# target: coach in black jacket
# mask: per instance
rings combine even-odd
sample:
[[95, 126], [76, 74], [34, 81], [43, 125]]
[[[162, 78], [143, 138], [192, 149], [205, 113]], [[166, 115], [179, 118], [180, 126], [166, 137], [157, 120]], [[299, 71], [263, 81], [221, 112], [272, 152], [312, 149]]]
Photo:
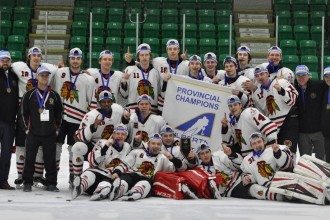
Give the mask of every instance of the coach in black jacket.
[[50, 71], [44, 67], [39, 67], [36, 79], [38, 80], [37, 87], [23, 95], [20, 111], [22, 121], [21, 123], [27, 134], [26, 143], [26, 160], [23, 175], [24, 186], [23, 191], [30, 192], [32, 189], [34, 166], [39, 146], [43, 146], [43, 156], [46, 173], [46, 180], [47, 186], [46, 190], [58, 192], [57, 183], [56, 154], [56, 137], [59, 133], [59, 129], [61, 124], [63, 108], [60, 96], [48, 86]]
[[0, 102], [1, 100], [0, 109], [0, 153], [0, 189], [11, 190], [15, 189], [8, 184], [8, 177], [10, 168], [11, 160], [12, 148], [14, 140], [15, 132], [15, 121], [16, 115], [18, 111], [18, 79], [16, 75], [11, 68], [11, 61], [10, 52], [1, 50], [0, 53]]

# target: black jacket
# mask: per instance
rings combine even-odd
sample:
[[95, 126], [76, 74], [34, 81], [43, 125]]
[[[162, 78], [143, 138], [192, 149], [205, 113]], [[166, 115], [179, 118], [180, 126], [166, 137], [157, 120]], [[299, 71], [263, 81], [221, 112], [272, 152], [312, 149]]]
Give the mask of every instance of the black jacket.
[[323, 85], [324, 90], [324, 94], [323, 94], [321, 106], [321, 128], [324, 136], [330, 138], [330, 109], [327, 109], [328, 99], [328, 90], [330, 93], [330, 88], [324, 81], [324, 87]]
[[18, 93], [18, 78], [11, 68], [8, 71], [8, 81], [10, 88], [10, 92], [7, 91], [7, 77], [3, 69], [1, 67], [0, 69], [0, 103], [1, 101], [0, 108], [0, 121], [11, 123], [15, 124], [15, 121], [19, 106]]
[[[50, 93], [45, 105], [45, 109], [49, 110], [49, 121], [41, 121], [40, 117], [38, 100], [36, 96], [36, 92], [37, 88], [36, 88], [25, 93], [22, 99], [20, 110], [21, 118], [21, 124], [25, 131], [28, 130], [32, 134], [36, 136], [48, 136], [55, 135], [57, 130], [59, 129], [61, 124], [62, 118], [63, 107], [61, 99], [58, 93], [54, 91], [49, 87], [48, 89]], [[42, 95], [44, 91], [40, 91]]]
[[321, 101], [323, 93], [322, 85], [322, 81], [315, 81], [309, 80], [307, 83], [307, 87], [304, 93], [301, 87], [295, 81], [295, 88], [300, 93], [296, 101], [296, 105], [298, 113], [299, 125], [299, 133], [313, 133], [321, 131], [321, 119], [320, 115], [321, 107]]

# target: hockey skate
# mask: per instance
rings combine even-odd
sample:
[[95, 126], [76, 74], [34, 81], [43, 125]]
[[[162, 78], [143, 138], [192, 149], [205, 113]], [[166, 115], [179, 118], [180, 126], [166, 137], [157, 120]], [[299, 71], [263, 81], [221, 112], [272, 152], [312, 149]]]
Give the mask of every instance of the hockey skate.
[[141, 198], [142, 196], [142, 194], [136, 191], [128, 191], [127, 193], [122, 196], [123, 197], [118, 198], [119, 201], [135, 201]]
[[211, 194], [212, 194], [214, 199], [221, 199], [221, 195], [215, 182], [215, 181], [211, 179], [211, 180], [208, 181], [209, 185], [209, 190], [210, 188]]
[[100, 191], [96, 193], [95, 193], [90, 197], [90, 201], [97, 201], [107, 198], [109, 195], [111, 190], [110, 187], [106, 187], [104, 188]]
[[44, 189], [46, 189], [47, 183], [46, 184], [46, 179], [43, 177], [33, 177], [33, 187]]
[[72, 199], [76, 199], [81, 193], [81, 180], [80, 176], [78, 176], [74, 179], [73, 183], [72, 194]]
[[119, 191], [121, 183], [121, 182], [120, 178], [116, 178], [113, 182], [112, 185], [112, 189], [109, 196], [109, 200], [112, 201], [118, 196]]
[[199, 199], [196, 195], [196, 194], [191, 191], [187, 185], [183, 184], [181, 186], [181, 191], [187, 196], [192, 199]]
[[22, 189], [23, 187], [23, 179], [17, 178], [16, 180], [15, 178], [14, 184], [16, 185], [16, 189]]

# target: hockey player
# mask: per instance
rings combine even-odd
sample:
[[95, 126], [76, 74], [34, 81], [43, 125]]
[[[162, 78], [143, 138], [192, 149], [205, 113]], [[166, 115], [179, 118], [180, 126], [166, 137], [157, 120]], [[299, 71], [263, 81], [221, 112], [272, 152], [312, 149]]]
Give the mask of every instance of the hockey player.
[[[37, 84], [36, 76], [37, 72], [40, 67], [46, 67], [50, 72], [49, 81], [50, 83], [58, 68], [58, 67], [54, 65], [47, 63], [41, 63], [42, 59], [42, 52], [40, 48], [36, 47], [33, 47], [28, 50], [27, 58], [27, 62], [18, 61], [12, 64], [12, 69], [18, 77], [19, 95], [19, 100], [21, 100], [24, 94], [29, 91], [35, 88]], [[16, 165], [18, 174], [18, 178], [14, 181], [18, 189], [23, 182], [22, 177], [22, 172], [24, 167], [25, 155], [25, 145], [26, 135], [23, 129], [17, 123], [16, 130], [15, 144], [16, 146]], [[38, 151], [36, 160], [34, 177], [34, 181], [37, 185], [37, 182], [46, 183], [43, 177], [44, 165], [42, 150], [41, 146]], [[57, 169], [59, 169], [60, 152], [57, 152], [57, 160], [56, 158], [57, 165]]]
[[128, 201], [132, 201], [145, 198], [150, 194], [152, 185], [152, 180], [155, 174], [160, 171], [167, 172], [174, 172], [175, 168], [174, 164], [167, 159], [164, 155], [160, 153], [161, 149], [162, 141], [160, 134], [155, 134], [149, 135], [149, 140], [146, 149], [136, 149], [130, 152], [126, 158], [124, 162], [120, 163], [113, 171], [112, 177], [116, 182], [116, 179], [120, 178], [120, 187], [118, 191], [114, 191], [110, 194], [110, 198], [114, 198], [116, 200]]
[[97, 104], [94, 100], [98, 101], [98, 97], [101, 92], [106, 90], [111, 92], [113, 97], [113, 102], [120, 104], [123, 104], [118, 102], [119, 99], [118, 94], [120, 86], [120, 82], [123, 74], [122, 72], [118, 71], [111, 70], [111, 69], [113, 62], [113, 54], [112, 52], [108, 50], [103, 50], [99, 55], [99, 59], [100, 69], [95, 68], [91, 68], [87, 69], [87, 72], [94, 78], [95, 82], [95, 95], [94, 95], [92, 104], [96, 105]]
[[66, 136], [67, 136], [67, 141], [69, 153], [69, 168], [71, 177], [70, 181], [73, 181], [72, 158], [72, 146], [75, 142], [74, 135], [80, 124], [85, 114], [89, 111], [89, 107], [91, 106], [92, 96], [94, 89], [94, 78], [89, 75], [85, 73], [81, 73], [82, 51], [78, 48], [72, 48], [69, 53], [69, 59], [70, 67], [59, 68], [54, 77], [53, 82], [53, 88], [60, 94], [64, 106], [63, 119], [59, 135], [57, 141], [57, 148], [61, 150]]
[[225, 73], [225, 71], [223, 70], [216, 70], [217, 65], [218, 63], [217, 58], [215, 54], [211, 52], [209, 52], [204, 55], [203, 64], [205, 69], [202, 69], [204, 75], [205, 75], [212, 80], [212, 83], [218, 84], [219, 81], [224, 79]]
[[133, 66], [129, 66], [126, 68], [121, 81], [120, 92], [123, 97], [127, 99], [127, 103], [126, 107], [129, 109], [137, 109], [137, 105], [136, 101], [138, 96], [145, 94], [149, 95], [152, 99], [151, 100], [151, 105], [153, 113], [158, 113], [158, 109], [157, 105], [159, 92], [161, 91], [160, 77], [158, 72], [151, 63], [151, 47], [147, 44], [143, 43], [138, 46], [136, 54], [139, 64]]
[[93, 148], [97, 141], [104, 139], [108, 139], [112, 134], [115, 125], [122, 123], [127, 124], [130, 118], [129, 113], [124, 111], [123, 107], [113, 102], [113, 97], [110, 91], [105, 90], [100, 93], [98, 99], [99, 108], [92, 110], [85, 115], [80, 124], [79, 129], [75, 133], [75, 138], [77, 142], [72, 146], [72, 158], [73, 174], [76, 176], [82, 173], [84, 158], [87, 160], [87, 155]]
[[220, 81], [219, 85], [223, 86], [227, 86], [233, 88], [232, 93], [233, 95], [237, 95], [242, 101], [244, 109], [245, 108], [253, 105], [253, 102], [251, 96], [251, 91], [245, 91], [242, 86], [243, 83], [250, 80], [246, 77], [242, 75], [238, 75], [237, 72], [238, 65], [237, 60], [233, 57], [226, 57], [223, 62], [223, 65], [225, 69], [225, 75], [224, 80]]
[[260, 132], [265, 136], [267, 141], [267, 145], [272, 145], [276, 143], [277, 137], [277, 127], [275, 123], [270, 120], [270, 119], [255, 108], [250, 107], [243, 110], [242, 106], [241, 101], [237, 96], [232, 95], [228, 98], [227, 102], [230, 113], [229, 118], [229, 122], [225, 115], [221, 122], [222, 124], [222, 139], [225, 144], [231, 147], [231, 149], [235, 152], [241, 153], [243, 157], [252, 151], [248, 141], [250, 136], [253, 132]]
[[238, 67], [237, 71], [238, 75], [242, 75], [248, 78], [251, 82], [255, 82], [254, 73], [254, 67], [253, 69], [250, 65], [252, 58], [250, 49], [246, 46], [242, 46], [237, 49], [237, 50], [235, 57], [238, 62]]
[[201, 58], [197, 55], [192, 55], [189, 59], [188, 69], [188, 73], [187, 76], [192, 79], [204, 81], [211, 83], [212, 83], [212, 80], [208, 77], [207, 77], [205, 72], [203, 71], [202, 70], [202, 62]]
[[330, 126], [329, 128], [330, 120], [330, 66], [324, 69], [324, 81], [323, 86], [324, 84], [324, 92], [321, 107], [321, 127], [324, 137], [326, 160], [327, 163], [330, 163]]
[[276, 171], [288, 171], [292, 168], [293, 164], [293, 160], [290, 152], [285, 145], [280, 146], [276, 144], [272, 145], [272, 147], [266, 148], [266, 140], [264, 136], [259, 132], [255, 132], [250, 135], [249, 142], [253, 151], [248, 154], [244, 159], [241, 165], [242, 175], [242, 183], [243, 187], [248, 191], [248, 195], [254, 198], [265, 200], [283, 200], [283, 196], [273, 192], [269, 188]]
[[296, 108], [292, 106], [294, 106], [298, 95], [297, 91], [292, 84], [285, 79], [277, 77], [278, 78], [270, 79], [269, 71], [261, 66], [257, 66], [254, 73], [258, 86], [257, 90], [253, 92], [253, 97], [256, 108], [263, 112], [268, 118], [275, 122], [278, 128], [277, 143], [283, 145], [287, 145], [288, 147], [292, 147], [292, 151], [296, 153], [297, 144], [298, 140], [298, 128], [299, 130]]
[[[111, 178], [111, 173], [114, 167], [120, 164], [123, 159], [127, 156], [131, 149], [129, 145], [125, 140], [127, 138], [128, 132], [126, 126], [123, 124], [118, 124], [114, 127], [112, 136], [107, 139], [102, 139], [98, 141], [95, 145], [93, 149], [88, 156], [89, 164], [89, 168], [83, 172], [81, 176], [76, 177], [73, 183], [72, 198], [74, 199], [84, 192], [90, 195], [94, 194], [91, 198], [91, 200], [100, 200], [108, 197], [111, 191], [117, 191], [120, 183], [119, 179], [113, 182]], [[81, 144], [83, 142], [78, 142]]]
[[131, 145], [132, 149], [141, 148], [145, 148], [144, 144], [148, 141], [148, 136], [153, 133], [159, 133], [161, 129], [165, 125], [165, 121], [162, 116], [152, 114], [151, 109], [151, 104], [152, 100], [150, 96], [146, 95], [142, 95], [137, 98], [138, 109], [135, 112], [131, 114], [130, 120], [128, 126], [129, 133], [129, 137], [128, 141]]

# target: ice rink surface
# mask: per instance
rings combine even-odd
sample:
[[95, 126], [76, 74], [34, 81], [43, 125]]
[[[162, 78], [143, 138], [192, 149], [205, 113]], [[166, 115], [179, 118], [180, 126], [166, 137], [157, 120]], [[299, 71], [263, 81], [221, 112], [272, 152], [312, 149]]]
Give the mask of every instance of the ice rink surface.
[[[224, 198], [221, 200], [177, 200], [154, 197], [132, 202], [116, 201], [111, 202], [107, 200], [95, 202], [89, 201], [89, 196], [83, 194], [75, 200], [71, 201], [71, 193], [68, 188], [68, 153], [66, 147], [63, 147], [61, 162], [61, 168], [58, 178], [58, 183], [59, 193], [45, 191], [39, 188], [33, 188], [32, 192], [28, 193], [18, 190], [10, 191], [0, 190], [0, 220], [86, 220], [109, 219], [131, 220], [135, 219], [144, 220], [202, 220], [214, 220], [218, 219], [229, 220], [305, 220], [328, 220], [330, 215], [330, 206], [324, 206], [284, 202], [269, 201], [247, 200], [232, 198]], [[16, 161], [15, 155], [13, 153], [9, 182], [12, 185], [17, 176], [15, 160]]]

